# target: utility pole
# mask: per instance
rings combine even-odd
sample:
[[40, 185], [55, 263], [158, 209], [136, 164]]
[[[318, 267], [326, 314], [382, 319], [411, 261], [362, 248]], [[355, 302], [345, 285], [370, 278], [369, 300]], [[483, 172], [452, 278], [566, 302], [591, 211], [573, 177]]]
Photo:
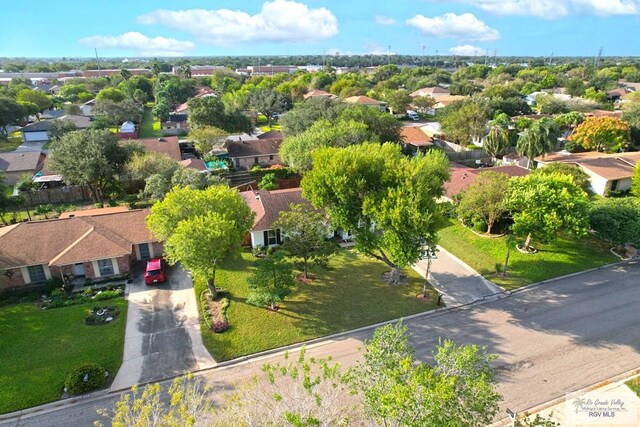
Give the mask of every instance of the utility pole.
[[550, 56], [549, 62], [549, 66], [552, 66], [553, 64], [554, 52], [552, 52]]
[[437, 68], [438, 58], [438, 51], [437, 48], [435, 52], [434, 63], [434, 68]]
[[98, 70], [99, 77], [101, 77], [101, 71], [99, 61], [97, 50], [97, 48], [94, 48]]
[[600, 47], [598, 55], [594, 60], [594, 68], [598, 68], [599, 67], [602, 56], [603, 51], [603, 47]]
[[422, 65], [424, 68], [425, 64], [425, 57], [426, 47], [424, 44], [422, 47]]

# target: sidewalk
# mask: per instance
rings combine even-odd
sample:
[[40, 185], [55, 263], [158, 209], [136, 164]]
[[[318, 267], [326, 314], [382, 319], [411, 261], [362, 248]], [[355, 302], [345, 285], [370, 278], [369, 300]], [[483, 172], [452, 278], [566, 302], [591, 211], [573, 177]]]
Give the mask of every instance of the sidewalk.
[[[504, 290], [483, 277], [465, 263], [443, 248], [438, 245], [437, 259], [432, 260], [431, 269], [430, 280], [433, 286], [442, 294], [447, 307], [451, 307], [468, 304], [488, 296], [504, 292]], [[412, 267], [424, 277], [426, 272], [427, 260], [422, 260]]]

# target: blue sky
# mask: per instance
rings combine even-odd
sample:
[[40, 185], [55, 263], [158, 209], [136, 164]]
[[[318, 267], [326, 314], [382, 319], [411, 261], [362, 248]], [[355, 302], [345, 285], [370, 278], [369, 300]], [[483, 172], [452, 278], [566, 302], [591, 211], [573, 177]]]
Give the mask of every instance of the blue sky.
[[640, 55], [640, 0], [344, 0], [182, 0], [178, 1], [152, 0], [60, 0], [56, 1], [32, 0], [27, 3], [6, 0], [1, 8], [3, 17], [11, 17], [0, 24], [0, 57], [91, 57], [95, 46], [103, 57], [234, 55], [276, 55], [338, 53], [343, 54], [383, 53], [392, 52], [402, 54], [422, 54], [425, 45], [427, 54], [482, 54], [495, 51], [501, 55], [570, 56], [594, 56], [602, 45], [605, 55]]

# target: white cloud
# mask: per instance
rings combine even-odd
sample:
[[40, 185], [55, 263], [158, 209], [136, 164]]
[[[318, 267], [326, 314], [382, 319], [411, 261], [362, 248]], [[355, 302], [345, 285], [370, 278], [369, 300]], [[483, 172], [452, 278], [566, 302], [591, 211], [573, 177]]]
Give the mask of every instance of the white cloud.
[[431, 36], [443, 38], [454, 38], [463, 40], [478, 41], [494, 41], [499, 39], [500, 35], [498, 31], [490, 27], [470, 13], [465, 13], [458, 15], [451, 13], [447, 13], [443, 15], [431, 18], [421, 15], [417, 15], [407, 20], [406, 23], [421, 30], [425, 36]]
[[375, 23], [379, 25], [387, 26], [394, 25], [397, 21], [393, 18], [388, 17], [381, 15], [376, 15], [374, 18]]
[[305, 4], [299, 2], [287, 0], [273, 0], [264, 3], [260, 12], [254, 15], [238, 10], [220, 9], [216, 10], [194, 9], [176, 11], [164, 10], [157, 10], [138, 17], [138, 22], [145, 24], [160, 24], [172, 28], [190, 32], [199, 39], [215, 45], [227, 45], [235, 43], [258, 42], [306, 42], [324, 39], [334, 36], [338, 33], [338, 26], [337, 19], [329, 9], [323, 7], [312, 9]]
[[[454, 0], [457, 2], [472, 5], [491, 13], [499, 15], [509, 15], [532, 16], [547, 19], [555, 19], [578, 13], [594, 14], [602, 16], [640, 14], [640, 0]], [[443, 2], [446, 0], [429, 0], [433, 2]]]
[[117, 36], [99, 36], [99, 35], [82, 38], [79, 42], [84, 45], [93, 47], [104, 48], [117, 48], [134, 50], [142, 56], [183, 56], [189, 51], [195, 48], [194, 42], [186, 41], [181, 41], [173, 38], [157, 37], [150, 38], [138, 32], [128, 32]]
[[481, 56], [486, 54], [486, 50], [468, 44], [456, 46], [450, 49], [449, 50], [452, 55], [465, 56]]

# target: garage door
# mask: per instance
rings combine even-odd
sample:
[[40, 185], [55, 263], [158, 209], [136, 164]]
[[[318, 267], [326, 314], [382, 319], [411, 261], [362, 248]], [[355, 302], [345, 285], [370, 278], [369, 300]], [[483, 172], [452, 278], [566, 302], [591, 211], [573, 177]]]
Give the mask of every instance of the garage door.
[[48, 141], [49, 139], [48, 133], [45, 131], [37, 131], [35, 132], [24, 132], [24, 138], [26, 142], [44, 141]]

